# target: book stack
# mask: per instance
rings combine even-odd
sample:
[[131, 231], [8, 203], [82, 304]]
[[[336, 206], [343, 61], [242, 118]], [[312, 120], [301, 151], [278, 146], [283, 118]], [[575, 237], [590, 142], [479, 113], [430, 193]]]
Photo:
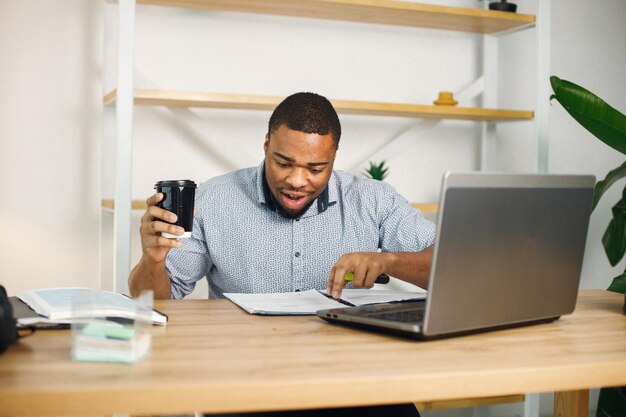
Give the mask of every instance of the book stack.
[[97, 289], [68, 287], [23, 291], [16, 296], [34, 312], [30, 315], [26, 314], [22, 317], [17, 317], [18, 324], [30, 325], [42, 322], [53, 323], [64, 323], [68, 324], [82, 321], [86, 318], [101, 317], [135, 320], [139, 318], [147, 320], [158, 325], [167, 325], [167, 316], [155, 310], [143, 307], [140, 302], [121, 294]]
[[104, 362], [135, 363], [147, 355], [151, 347], [151, 334], [136, 327], [105, 320], [93, 320], [82, 326], [76, 326], [73, 330], [72, 356], [74, 360], [81, 361]]
[[151, 308], [152, 304], [152, 292], [143, 293], [138, 299], [132, 299], [121, 294], [91, 288], [51, 288], [26, 291], [18, 294], [18, 298], [34, 311], [32, 317], [23, 317], [17, 320], [22, 325], [29, 323], [36, 327], [43, 322], [47, 325], [51, 323], [63, 323], [72, 329], [72, 355], [75, 360], [83, 361], [134, 363], [146, 356], [151, 347], [151, 334], [150, 329], [152, 324], [167, 325], [167, 316]]

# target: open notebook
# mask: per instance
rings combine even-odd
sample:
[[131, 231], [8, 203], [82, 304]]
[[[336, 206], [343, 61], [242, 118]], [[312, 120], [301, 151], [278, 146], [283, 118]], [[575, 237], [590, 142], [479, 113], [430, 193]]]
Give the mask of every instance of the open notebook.
[[418, 288], [415, 292], [367, 289], [343, 289], [341, 300], [336, 300], [321, 291], [313, 289], [299, 292], [253, 294], [235, 293], [224, 293], [226, 297], [250, 314], [271, 315], [314, 315], [319, 310], [339, 307], [368, 305], [372, 304], [425, 299], [427, 292]]
[[[111, 317], [121, 319], [141, 319], [150, 320], [153, 324], [166, 325], [168, 318], [165, 314], [141, 305], [135, 300], [121, 294], [92, 288], [62, 287], [58, 288], [47, 288], [24, 291], [16, 295], [18, 299], [29, 307], [36, 314], [30, 314], [28, 310], [20, 306], [19, 312], [20, 316], [16, 318], [19, 325], [34, 325], [38, 323], [57, 324], [68, 324], [74, 321], [94, 316]], [[87, 304], [78, 309], [76, 303], [88, 303], [89, 309], [84, 308]]]

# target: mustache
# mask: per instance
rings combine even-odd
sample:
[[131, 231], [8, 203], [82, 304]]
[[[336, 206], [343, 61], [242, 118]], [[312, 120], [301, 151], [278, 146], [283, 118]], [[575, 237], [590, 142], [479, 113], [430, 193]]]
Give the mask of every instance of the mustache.
[[303, 187], [297, 188], [287, 186], [285, 187], [280, 187], [279, 186], [278, 191], [283, 192], [291, 192], [300, 193], [308, 195], [312, 194], [312, 192], [306, 191]]

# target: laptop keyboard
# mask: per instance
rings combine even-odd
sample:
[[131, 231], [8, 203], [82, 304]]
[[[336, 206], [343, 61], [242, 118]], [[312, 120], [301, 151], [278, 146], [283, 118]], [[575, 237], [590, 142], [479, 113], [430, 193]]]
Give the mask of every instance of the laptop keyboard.
[[391, 312], [371, 313], [368, 315], [373, 318], [394, 321], [398, 322], [413, 323], [423, 322], [425, 311], [424, 309], [413, 309], [409, 310]]

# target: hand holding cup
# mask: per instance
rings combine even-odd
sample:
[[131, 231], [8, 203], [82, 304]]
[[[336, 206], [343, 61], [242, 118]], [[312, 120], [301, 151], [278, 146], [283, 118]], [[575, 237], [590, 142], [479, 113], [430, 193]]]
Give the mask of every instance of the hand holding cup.
[[157, 203], [158, 207], [168, 211], [176, 215], [176, 221], [169, 220], [170, 223], [174, 223], [178, 226], [184, 229], [183, 235], [166, 231], [162, 231], [162, 236], [170, 238], [190, 238], [193, 226], [194, 203], [196, 184], [190, 180], [170, 180], [166, 181], [160, 181], [155, 184], [156, 193], [163, 193], [163, 199]]
[[164, 262], [166, 256], [171, 248], [179, 247], [183, 244], [176, 239], [190, 237], [193, 223], [195, 189], [196, 185], [193, 181], [183, 180], [181, 181], [160, 181], [155, 186], [157, 193], [147, 199], [147, 209], [142, 217], [140, 230], [142, 249], [143, 253], [153, 262], [157, 263]]

